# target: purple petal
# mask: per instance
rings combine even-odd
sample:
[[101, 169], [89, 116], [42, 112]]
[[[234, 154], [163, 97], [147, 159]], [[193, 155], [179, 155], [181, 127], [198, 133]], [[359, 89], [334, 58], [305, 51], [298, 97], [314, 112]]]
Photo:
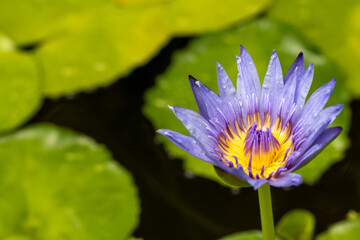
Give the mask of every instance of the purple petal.
[[249, 182], [252, 178], [249, 177], [243, 170], [243, 169], [235, 167], [230, 167], [219, 160], [220, 161], [214, 161], [214, 163], [212, 163], [221, 169], [243, 180], [244, 181]]
[[[226, 129], [226, 125], [227, 123], [234, 124], [235, 118], [236, 120], [236, 115], [233, 109], [230, 108], [228, 104], [227, 104], [214, 92], [198, 81], [196, 83], [199, 87], [206, 107], [209, 118], [209, 122], [210, 122], [215, 126], [217, 126], [219, 131]], [[220, 128], [218, 127], [221, 126]]]
[[[278, 102], [276, 105], [275, 112], [272, 113], [272, 116], [281, 116], [282, 119], [284, 124], [286, 124], [290, 117], [289, 114], [293, 115], [295, 106], [294, 103], [294, 98], [296, 89], [297, 79], [297, 75], [293, 74], [290, 78], [285, 84], [283, 88], [281, 93], [279, 95]], [[274, 124], [276, 120], [276, 118], [272, 118], [273, 124]]]
[[274, 50], [271, 56], [268, 68], [263, 82], [262, 89], [262, 94], [261, 99], [262, 103], [262, 109], [269, 103], [273, 103], [270, 105], [270, 109], [274, 109], [275, 105], [274, 103], [276, 103], [279, 95], [283, 87], [283, 79], [281, 66], [277, 55], [275, 50]]
[[237, 177], [242, 180], [249, 183], [250, 185], [254, 187], [255, 190], [267, 182], [267, 181], [265, 178], [261, 179], [255, 179], [251, 178], [244, 172], [242, 168], [232, 167], [230, 167], [225, 164], [221, 161], [220, 160], [218, 161], [214, 161], [214, 163], [213, 164], [224, 171], [225, 171], [232, 175]]
[[294, 163], [297, 162], [298, 157], [301, 155], [301, 152], [295, 151], [293, 151], [289, 156], [286, 161], [286, 163], [285, 167], [288, 169], [290, 169], [291, 165], [292, 167]]
[[314, 67], [311, 63], [299, 78], [298, 81], [297, 88], [295, 96], [295, 102], [298, 107], [301, 108], [304, 106], [306, 97], [310, 89], [313, 78], [314, 72]]
[[339, 135], [343, 128], [339, 127], [331, 127], [322, 132], [320, 136], [316, 139], [312, 146], [299, 158], [298, 157], [297, 161], [292, 164], [293, 165], [290, 170], [290, 171], [294, 171], [304, 166], [305, 165], [317, 155], [334, 139]]
[[[310, 97], [304, 107], [302, 112], [299, 116], [295, 121], [296, 122], [298, 122], [300, 118], [301, 120], [305, 122], [311, 122], [319, 113], [324, 107], [326, 104], [334, 88], [336, 81], [337, 80], [333, 79], [331, 81], [325, 84], [316, 90]], [[295, 124], [296, 127], [296, 123]]]
[[254, 190], [256, 190], [260, 187], [268, 182], [265, 178], [261, 178], [263, 179], [252, 179], [248, 180], [249, 183], [252, 187], [253, 185]]
[[237, 177], [246, 182], [247, 182], [256, 190], [262, 185], [267, 183], [267, 181], [265, 178], [261, 179], [254, 179], [249, 177], [242, 169], [233, 167], [231, 168], [226, 165], [220, 161], [215, 161], [214, 164], [215, 165], [221, 169]]
[[280, 176], [275, 178], [271, 178], [268, 182], [271, 186], [278, 187], [284, 187], [295, 186], [299, 186], [302, 182], [302, 178], [300, 174], [294, 173], [285, 172], [280, 175]]
[[159, 129], [157, 132], [165, 136], [176, 145], [184, 150], [193, 156], [202, 160], [209, 163], [213, 163], [214, 161], [207, 156], [205, 152], [194, 138], [169, 130], [165, 129]]
[[235, 115], [237, 116], [241, 115], [240, 102], [236, 94], [236, 90], [233, 84], [223, 67], [218, 63], [216, 63], [217, 65], [217, 76], [218, 82], [219, 94], [221, 98], [224, 102]]
[[236, 95], [236, 89], [235, 89], [233, 84], [227, 74], [223, 67], [218, 63], [216, 63], [217, 67], [217, 73], [218, 85], [220, 97], [228, 100], [232, 100]]
[[213, 134], [212, 133], [213, 129], [209, 123], [201, 116], [197, 113], [192, 110], [186, 108], [178, 107], [170, 107], [168, 108], [172, 109], [177, 118], [182, 122], [185, 127], [190, 133], [191, 135], [201, 142], [211, 143], [215, 142], [209, 138], [209, 135], [216, 137], [218, 137]]
[[244, 120], [246, 119], [247, 114], [255, 112], [259, 110], [259, 101], [261, 92], [260, 83], [253, 61], [248, 53], [245, 48], [241, 47], [241, 53], [240, 57], [237, 56], [238, 75], [237, 76], [237, 95], [241, 97], [242, 108]]
[[304, 59], [303, 54], [301, 51], [300, 54], [299, 54], [290, 68], [284, 78], [284, 83], [286, 83], [289, 78], [294, 74], [296, 74], [298, 77], [303, 73], [304, 69]]
[[198, 84], [196, 84], [197, 80], [193, 77], [190, 75], [189, 74], [189, 79], [192, 90], [198, 107], [200, 115], [206, 119], [209, 119], [208, 113], [205, 105], [203, 97], [202, 97], [200, 89]]
[[[310, 125], [310, 126], [304, 128], [305, 134], [301, 137], [306, 139], [298, 148], [298, 151], [306, 151], [313, 143], [324, 130], [335, 120], [336, 116], [340, 113], [343, 108], [343, 104], [336, 104], [338, 105], [333, 105], [326, 108], [322, 110]], [[301, 141], [300, 137], [297, 141]], [[293, 143], [296, 145], [296, 142]]]
[[251, 80], [253, 84], [258, 97], [260, 97], [261, 89], [259, 77], [254, 63], [250, 55], [245, 48], [241, 45], [240, 48], [240, 58], [242, 59], [243, 67], [244, 67], [246, 71], [251, 77], [249, 80], [250, 82]]

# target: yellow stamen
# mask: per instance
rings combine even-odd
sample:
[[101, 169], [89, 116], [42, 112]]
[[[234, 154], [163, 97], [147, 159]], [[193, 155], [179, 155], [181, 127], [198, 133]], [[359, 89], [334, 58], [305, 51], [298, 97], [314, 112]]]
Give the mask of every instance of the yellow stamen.
[[[237, 120], [234, 124], [235, 128], [228, 124], [224, 134], [220, 134], [218, 138], [218, 147], [223, 152], [219, 156], [224, 163], [230, 166], [230, 162], [236, 167], [241, 167], [251, 178], [270, 178], [277, 172], [280, 167], [284, 167], [286, 164], [286, 160], [293, 150], [293, 146], [291, 136], [291, 124], [289, 123], [284, 127], [280, 117], [277, 118], [273, 127], [272, 130], [268, 130], [271, 126], [271, 119], [270, 114], [264, 114], [264, 121], [262, 125], [260, 115], [261, 114], [257, 113], [252, 115], [248, 114], [247, 117], [247, 127], [246, 129], [241, 119], [241, 128]], [[257, 124], [257, 128], [250, 131], [249, 129], [254, 125], [252, 124]], [[247, 138], [248, 134], [254, 134]], [[254, 142], [245, 142], [249, 140]]]

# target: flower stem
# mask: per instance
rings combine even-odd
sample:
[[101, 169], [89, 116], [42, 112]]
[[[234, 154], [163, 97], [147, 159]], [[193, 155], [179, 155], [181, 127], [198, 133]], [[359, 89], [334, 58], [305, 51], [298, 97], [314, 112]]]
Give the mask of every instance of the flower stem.
[[270, 185], [266, 184], [265, 184], [259, 188], [258, 191], [260, 209], [263, 238], [265, 240], [274, 240], [275, 238], [275, 234], [273, 218], [272, 207], [271, 198]]

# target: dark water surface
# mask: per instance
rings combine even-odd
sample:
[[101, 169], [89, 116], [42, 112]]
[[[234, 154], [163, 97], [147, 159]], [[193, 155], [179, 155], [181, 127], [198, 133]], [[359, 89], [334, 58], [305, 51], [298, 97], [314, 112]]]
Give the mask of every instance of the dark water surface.
[[[182, 38], [173, 40], [147, 65], [137, 69], [130, 75], [105, 88], [101, 88], [90, 93], [81, 93], [71, 98], [63, 98], [55, 100], [46, 99], [40, 111], [28, 124], [39, 122], [49, 122], [72, 129], [90, 136], [100, 143], [104, 144], [113, 154], [114, 158], [132, 173], [139, 192], [142, 208], [139, 225], [133, 234], [138, 237], [142, 237], [146, 240], [191, 239], [216, 239], [224, 235], [243, 230], [256, 229], [260, 228], [259, 212], [256, 192], [251, 188], [242, 189], [237, 193], [214, 182], [198, 177], [186, 177], [180, 159], [171, 159], [160, 144], [154, 141], [155, 129], [141, 111], [144, 102], [143, 97], [145, 91], [154, 85], [155, 77], [165, 71], [171, 60], [171, 55], [177, 50], [186, 46], [189, 39]], [[354, 101], [351, 106], [353, 111], [351, 130], [350, 136], [352, 144], [343, 161], [332, 166], [319, 181], [310, 186], [304, 184], [297, 188], [285, 189], [272, 189], [275, 222], [279, 220], [285, 213], [294, 208], [302, 208], [311, 211], [316, 217], [316, 233], [324, 231], [330, 224], [343, 219], [350, 209], [360, 211], [360, 158], [360, 101]]]

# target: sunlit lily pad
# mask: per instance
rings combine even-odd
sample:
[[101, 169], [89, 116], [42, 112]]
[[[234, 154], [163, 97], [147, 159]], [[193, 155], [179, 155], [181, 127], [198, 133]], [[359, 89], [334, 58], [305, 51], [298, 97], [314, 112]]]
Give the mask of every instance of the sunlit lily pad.
[[191, 0], [173, 0], [166, 6], [165, 17], [165, 22], [173, 34], [178, 35], [198, 34], [207, 31], [211, 31], [223, 29], [225, 27], [236, 23], [240, 20], [246, 20], [263, 10], [273, 1], [269, 0], [257, 0], [253, 1], [239, 0], [220, 1], [216, 0], [199, 0], [195, 1]]
[[360, 219], [357, 215], [357, 217], [353, 219], [349, 219], [338, 222], [334, 224], [326, 231], [320, 234], [316, 237], [316, 240], [344, 240], [342, 239], [351, 240], [355, 240], [359, 239], [360, 233]]
[[[276, 49], [279, 55], [284, 73], [287, 71], [299, 52], [303, 50], [307, 66], [312, 61], [316, 67], [312, 90], [336, 76], [341, 82], [342, 77], [335, 64], [312, 50], [295, 30], [283, 25], [278, 25], [267, 20], [261, 20], [243, 27], [195, 39], [187, 48], [177, 53], [174, 57], [171, 65], [167, 71], [157, 79], [156, 86], [147, 93], [144, 111], [156, 128], [165, 128], [188, 134], [180, 122], [167, 107], [167, 105], [181, 106], [198, 110], [188, 81], [188, 74], [192, 75], [209, 87], [217, 91], [216, 68], [215, 61], [220, 62], [235, 83], [237, 73], [235, 55], [239, 54], [240, 44], [245, 46], [253, 58], [261, 79], [264, 76], [272, 50]], [[347, 105], [334, 124], [344, 127], [344, 133], [321, 154], [313, 161], [301, 170], [305, 183], [318, 179], [325, 170], [333, 163], [340, 160], [348, 144], [347, 134], [349, 119], [349, 110]], [[184, 168], [198, 175], [217, 180], [211, 165], [195, 158], [179, 148], [165, 138], [158, 136], [165, 146], [169, 153], [184, 160]], [[343, 84], [338, 83], [329, 103], [348, 103], [348, 91]]]
[[304, 34], [325, 56], [334, 61], [345, 70], [348, 78], [345, 79], [350, 88], [351, 92], [359, 96], [360, 92], [359, 84], [360, 74], [360, 8], [360, 2], [356, 0], [334, 0], [330, 1], [324, 0], [317, 1], [305, 0], [297, 0], [293, 1], [279, 0], [269, 13], [270, 17], [279, 21], [296, 26], [298, 30]]
[[16, 50], [14, 45], [10, 39], [3, 35], [0, 38], [0, 94], [1, 98], [0, 105], [0, 131], [6, 131], [14, 128], [22, 124], [30, 118], [36, 111], [39, 107], [42, 100], [42, 95], [41, 82], [39, 76], [38, 69], [33, 57], [27, 54], [22, 53]]
[[208, 1], [154, 0], [139, 0], [133, 1], [125, 0], [51, 1], [39, 0], [41, 1], [16, 0], [16, 1], [0, 1], [0, 29], [14, 40], [17, 45], [34, 46], [44, 78], [44, 94], [50, 97], [57, 97], [110, 84], [120, 77], [128, 75], [132, 70], [147, 63], [169, 40], [171, 36], [195, 34], [221, 29], [255, 15], [267, 7], [271, 0], [243, 1], [236, 0], [221, 2], [212, 0]]
[[159, 25], [155, 24], [159, 19], [160, 8], [154, 7], [135, 9], [120, 9], [111, 4], [99, 7], [96, 11], [71, 18], [65, 28], [66, 34], [46, 43], [37, 51], [37, 55], [44, 69], [45, 85], [45, 94], [55, 97], [63, 94], [76, 92], [110, 83], [116, 80], [118, 76], [125, 75], [138, 66], [142, 65], [154, 55], [164, 43], [168, 41], [168, 33]]
[[[263, 240], [263, 236], [261, 231], [259, 230], [249, 230], [247, 231], [241, 232], [228, 235], [219, 239], [220, 240]], [[279, 240], [283, 240], [277, 237], [274, 239]]]
[[9, 1], [0, 1], [0, 29], [12, 38], [19, 45], [25, 45], [32, 44], [49, 37], [55, 33], [61, 25], [63, 20], [69, 17], [98, 7], [109, 1], [110, 0], [98, 0], [76, 1], [53, 0], [49, 1], [45, 0], [13, 0]]
[[297, 209], [298, 210], [293, 210], [289, 212], [277, 223], [276, 228], [276, 232], [279, 237], [284, 240], [309, 240], [313, 239], [313, 236], [315, 228], [315, 218], [313, 214], [307, 210]]
[[173, 1], [177, 1], [175, 0], [112, 0], [112, 2], [116, 4], [119, 7], [135, 7], [133, 6], [140, 7], [147, 7], [156, 5], [161, 4], [167, 4]]
[[[310, 212], [300, 209], [289, 211], [285, 216], [284, 215], [276, 225], [276, 239], [287, 240], [309, 240], [313, 239], [313, 235], [315, 226], [315, 217]], [[263, 240], [262, 232], [258, 230], [251, 230], [249, 231], [239, 232], [224, 237], [218, 240]]]
[[134, 185], [128, 172], [112, 160], [110, 154], [106, 149], [89, 138], [64, 129], [49, 125], [36, 125], [0, 139], [0, 238], [8, 240], [33, 239], [39, 240], [52, 239], [97, 240], [128, 239], [137, 223], [139, 208], [139, 203]]

